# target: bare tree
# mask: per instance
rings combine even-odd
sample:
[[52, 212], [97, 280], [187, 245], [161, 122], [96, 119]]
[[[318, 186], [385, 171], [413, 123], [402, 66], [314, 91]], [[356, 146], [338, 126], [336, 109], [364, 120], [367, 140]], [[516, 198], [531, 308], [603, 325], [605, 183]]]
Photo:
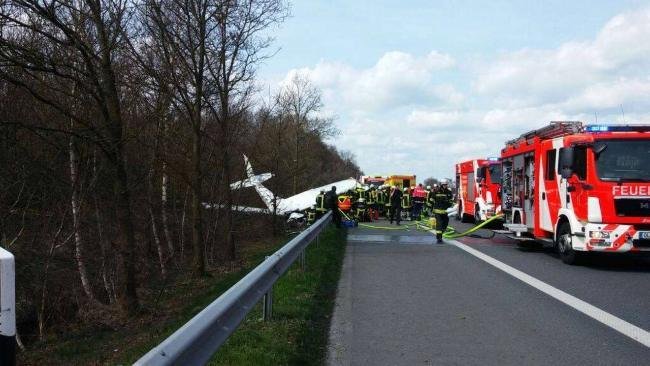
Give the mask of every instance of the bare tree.
[[[135, 231], [133, 221], [132, 206], [124, 152], [124, 124], [119, 75], [120, 62], [125, 45], [124, 38], [128, 37], [130, 16], [128, 0], [92, 0], [80, 1], [58, 0], [7, 0], [0, 5], [0, 77], [27, 90], [34, 98], [47, 105], [75, 123], [79, 128], [72, 132], [67, 126], [56, 126], [56, 130], [77, 136], [95, 144], [102, 150], [113, 171], [111, 175], [121, 239], [117, 241], [116, 263], [118, 275], [118, 302], [123, 313], [132, 313], [138, 306], [134, 268]], [[69, 100], [76, 100], [78, 105], [86, 105], [97, 113], [79, 112]], [[33, 128], [47, 128], [51, 130], [52, 126], [29, 126]]]
[[279, 106], [284, 117], [289, 119], [293, 125], [294, 135], [293, 180], [293, 193], [296, 194], [298, 190], [298, 183], [301, 169], [299, 160], [301, 141], [307, 133], [317, 134], [320, 138], [334, 136], [337, 132], [333, 125], [333, 120], [329, 118], [323, 118], [316, 115], [322, 109], [323, 105], [321, 94], [321, 90], [314, 85], [306, 74], [300, 73], [295, 73], [289, 82], [280, 91], [277, 96]]
[[[283, 21], [289, 14], [289, 9], [284, 0], [224, 0], [215, 14], [218, 36], [215, 42], [215, 63], [210, 63], [210, 71], [216, 81], [216, 97], [210, 105], [220, 127], [221, 146], [223, 147], [224, 181], [228, 184], [231, 180], [232, 170], [230, 164], [232, 146], [238, 131], [237, 124], [248, 109], [253, 88], [253, 79], [257, 65], [270, 56], [267, 52], [273, 39], [263, 33], [268, 28]], [[233, 198], [230, 190], [226, 189], [225, 209], [226, 213], [226, 252], [228, 258], [236, 258], [236, 246], [232, 235], [233, 227], [232, 212]]]
[[202, 170], [203, 138], [203, 131], [205, 127], [206, 101], [214, 89], [214, 80], [208, 71], [211, 54], [212, 41], [216, 36], [217, 31], [213, 15], [220, 6], [220, 2], [205, 0], [151, 0], [146, 2], [144, 13], [146, 30], [150, 36], [146, 50], [162, 61], [147, 70], [155, 75], [160, 89], [172, 88], [174, 97], [173, 102], [182, 113], [189, 126], [191, 133], [191, 167], [187, 180], [192, 191], [191, 202], [192, 238], [193, 257], [192, 266], [194, 275], [199, 276], [205, 273], [205, 246], [204, 242], [202, 205], [203, 201], [203, 184], [204, 174]]

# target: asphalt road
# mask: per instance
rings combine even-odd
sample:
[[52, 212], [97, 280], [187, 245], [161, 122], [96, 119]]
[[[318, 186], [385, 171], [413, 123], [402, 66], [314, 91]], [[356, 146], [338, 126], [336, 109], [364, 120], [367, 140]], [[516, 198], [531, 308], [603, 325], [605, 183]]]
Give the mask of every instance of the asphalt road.
[[[650, 348], [628, 337], [451, 244], [435, 245], [430, 234], [414, 230], [389, 230], [359, 228], [348, 231], [348, 244], [331, 329], [328, 361], [330, 365], [540, 365], [650, 365]], [[459, 240], [471, 247], [646, 331], [650, 330], [650, 261], [616, 257], [594, 257], [581, 266], [566, 266], [552, 252], [536, 248], [522, 250], [511, 240], [501, 235], [488, 239], [466, 238]], [[469, 226], [452, 220], [451, 224], [461, 231]], [[486, 236], [492, 232], [480, 231]]]

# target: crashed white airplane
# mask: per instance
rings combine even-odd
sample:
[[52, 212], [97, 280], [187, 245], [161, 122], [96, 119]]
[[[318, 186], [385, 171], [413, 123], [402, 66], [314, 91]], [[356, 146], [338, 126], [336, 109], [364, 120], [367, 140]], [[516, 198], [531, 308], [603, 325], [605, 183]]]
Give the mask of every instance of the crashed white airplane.
[[358, 183], [355, 179], [351, 178], [308, 190], [287, 198], [281, 198], [277, 196], [263, 185], [262, 183], [273, 177], [273, 173], [266, 173], [255, 175], [251, 163], [245, 154], [244, 157], [247, 178], [231, 184], [230, 188], [234, 190], [251, 187], [255, 189], [267, 208], [246, 207], [238, 206], [232, 208], [235, 210], [245, 212], [271, 213], [275, 211], [279, 215], [289, 215], [307, 210], [315, 205], [316, 198], [320, 191], [329, 191], [334, 185], [338, 193], [345, 192], [356, 187]]

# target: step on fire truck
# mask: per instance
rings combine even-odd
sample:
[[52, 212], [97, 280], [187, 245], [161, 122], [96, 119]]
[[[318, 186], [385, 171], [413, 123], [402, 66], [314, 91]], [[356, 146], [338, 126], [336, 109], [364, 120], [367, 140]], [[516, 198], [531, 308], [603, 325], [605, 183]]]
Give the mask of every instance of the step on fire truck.
[[456, 186], [458, 190], [457, 196], [458, 210], [456, 217], [463, 222], [468, 222], [473, 221], [477, 223], [484, 221], [501, 212], [500, 186], [501, 180], [501, 165], [498, 158], [489, 158], [471, 160], [456, 164]]
[[506, 220], [505, 226], [519, 238], [533, 238], [556, 247], [562, 261], [571, 265], [585, 252], [629, 252], [650, 251], [650, 125], [584, 125], [580, 122], [551, 122], [549, 126], [532, 131], [506, 143], [501, 155], [502, 165], [502, 206]]

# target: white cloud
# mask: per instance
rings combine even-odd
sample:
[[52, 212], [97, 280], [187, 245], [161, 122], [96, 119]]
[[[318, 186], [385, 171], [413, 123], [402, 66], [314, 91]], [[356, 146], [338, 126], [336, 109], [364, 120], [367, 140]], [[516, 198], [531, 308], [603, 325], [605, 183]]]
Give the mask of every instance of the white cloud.
[[[650, 8], [618, 15], [610, 19], [592, 39], [568, 42], [551, 49], [523, 49], [503, 54], [495, 60], [476, 64], [475, 59], [459, 62], [449, 55], [434, 51], [422, 57], [399, 51], [387, 52], [368, 68], [356, 68], [341, 62], [322, 61], [313, 67], [293, 70], [285, 77], [287, 81], [296, 72], [307, 73], [323, 92], [325, 107], [339, 116], [337, 123], [343, 134], [336, 141], [337, 146], [354, 152], [362, 169], [368, 174], [415, 173], [422, 179], [429, 176], [452, 177], [454, 163], [471, 158], [497, 156], [505, 141], [554, 120], [579, 120], [590, 122], [597, 117], [600, 122], [650, 122], [650, 41]], [[474, 71], [469, 75], [463, 75], [469, 64]], [[449, 80], [466, 80], [459, 84], [452, 84]], [[621, 105], [625, 111], [625, 118], [621, 112]]]
[[398, 51], [392, 51], [384, 54], [372, 67], [365, 69], [357, 69], [342, 63], [322, 61], [312, 68], [306, 68], [290, 71], [284, 80], [288, 80], [294, 73], [299, 72], [309, 75], [315, 84], [322, 88], [325, 99], [330, 102], [352, 110], [376, 111], [384, 108], [408, 105], [425, 105], [433, 103], [459, 103], [464, 97], [452, 86], [447, 84], [435, 82], [435, 73], [453, 67], [455, 62], [450, 56], [433, 51], [426, 55], [421, 57]]
[[[547, 50], [526, 49], [502, 55], [497, 61], [480, 69], [474, 87], [478, 93], [497, 97], [498, 101], [504, 105], [529, 106], [552, 103], [560, 103], [583, 92], [588, 88], [598, 83], [605, 85], [609, 83], [616, 84], [621, 78], [630, 79], [646, 75], [650, 64], [650, 18], [650, 8], [618, 15], [607, 22], [593, 41], [568, 42], [555, 49]], [[599, 108], [599, 102], [591, 105], [581, 105], [581, 107]], [[583, 103], [590, 98], [582, 98]]]
[[462, 115], [460, 111], [428, 111], [416, 109], [414, 110], [407, 116], [406, 121], [410, 127], [426, 129], [431, 128], [441, 128], [450, 127], [460, 122]]

